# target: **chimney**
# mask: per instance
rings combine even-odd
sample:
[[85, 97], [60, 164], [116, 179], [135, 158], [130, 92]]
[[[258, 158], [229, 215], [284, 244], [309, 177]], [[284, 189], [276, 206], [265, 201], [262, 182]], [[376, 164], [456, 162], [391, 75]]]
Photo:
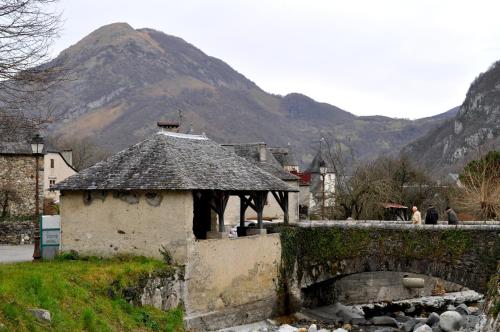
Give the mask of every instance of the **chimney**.
[[178, 122], [166, 121], [158, 121], [157, 124], [158, 127], [162, 129], [160, 130], [163, 132], [169, 132], [178, 133], [180, 124]]
[[70, 149], [66, 149], [61, 151], [61, 154], [64, 160], [71, 166], [73, 166], [72, 159], [72, 150]]
[[264, 143], [259, 143], [259, 161], [262, 162], [266, 162], [267, 160], [267, 153], [266, 144]]

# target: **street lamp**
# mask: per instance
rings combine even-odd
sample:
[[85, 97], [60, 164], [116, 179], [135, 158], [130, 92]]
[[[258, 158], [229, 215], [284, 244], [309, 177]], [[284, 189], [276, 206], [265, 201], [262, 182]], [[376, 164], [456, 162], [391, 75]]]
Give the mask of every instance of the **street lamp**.
[[32, 153], [34, 154], [36, 166], [35, 167], [35, 216], [36, 216], [34, 228], [34, 248], [33, 259], [38, 261], [41, 257], [40, 248], [40, 219], [39, 196], [39, 156], [42, 155], [44, 144], [43, 139], [38, 133], [32, 138], [31, 145]]
[[327, 172], [327, 168], [325, 163], [324, 160], [321, 160], [319, 164], [319, 169], [322, 179], [322, 210], [321, 212], [322, 216], [322, 220], [325, 220], [325, 179]]

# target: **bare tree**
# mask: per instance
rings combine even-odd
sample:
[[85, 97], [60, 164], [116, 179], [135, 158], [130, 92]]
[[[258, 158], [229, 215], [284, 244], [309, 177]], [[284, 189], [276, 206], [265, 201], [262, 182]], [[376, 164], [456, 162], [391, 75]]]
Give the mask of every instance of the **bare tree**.
[[481, 159], [472, 161], [466, 165], [463, 172], [460, 177], [462, 184], [458, 195], [457, 204], [463, 211], [471, 214], [480, 219], [496, 219], [500, 218], [500, 151], [492, 151]]
[[50, 145], [51, 144], [60, 149], [72, 149], [72, 163], [74, 168], [78, 170], [82, 170], [106, 158], [111, 155], [111, 152], [101, 147], [90, 137], [79, 138], [65, 137], [66, 138], [58, 137], [53, 137], [49, 138]]
[[57, 64], [44, 65], [49, 59], [49, 48], [58, 33], [61, 20], [60, 15], [49, 8], [58, 0], [0, 0], [0, 133], [9, 134], [26, 127], [32, 129], [50, 121], [53, 109], [47, 104], [41, 104], [43, 94], [59, 81], [55, 78], [61, 77]]

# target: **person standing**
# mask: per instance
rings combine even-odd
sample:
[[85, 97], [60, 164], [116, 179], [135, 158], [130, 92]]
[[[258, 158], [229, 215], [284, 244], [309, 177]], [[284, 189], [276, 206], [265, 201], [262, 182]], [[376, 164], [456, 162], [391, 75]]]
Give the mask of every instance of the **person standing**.
[[419, 209], [415, 206], [413, 206], [412, 209], [413, 214], [412, 217], [412, 224], [416, 225], [420, 225], [422, 224], [421, 215], [420, 211], [417, 210]]
[[458, 225], [459, 221], [457, 215], [454, 210], [449, 207], [446, 207], [446, 211], [445, 209], [448, 219], [448, 224], [451, 225]]
[[437, 210], [433, 205], [434, 204], [429, 204], [429, 206], [426, 212], [425, 223], [426, 224], [433, 224], [433, 225], [437, 224], [437, 223], [439, 216]]

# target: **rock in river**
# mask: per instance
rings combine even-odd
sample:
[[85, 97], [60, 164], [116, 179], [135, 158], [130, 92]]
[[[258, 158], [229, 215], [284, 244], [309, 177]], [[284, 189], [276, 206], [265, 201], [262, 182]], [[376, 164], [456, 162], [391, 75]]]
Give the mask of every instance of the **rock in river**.
[[374, 325], [391, 326], [398, 328], [399, 327], [397, 322], [394, 318], [387, 316], [378, 316], [371, 318], [371, 321]]
[[432, 332], [432, 331], [431, 327], [426, 324], [424, 324], [418, 327], [418, 328], [413, 331], [415, 332]]
[[452, 332], [457, 331], [463, 326], [464, 322], [464, 320], [461, 314], [456, 311], [446, 311], [440, 315], [440, 320], [439, 325], [443, 331], [448, 332]]

